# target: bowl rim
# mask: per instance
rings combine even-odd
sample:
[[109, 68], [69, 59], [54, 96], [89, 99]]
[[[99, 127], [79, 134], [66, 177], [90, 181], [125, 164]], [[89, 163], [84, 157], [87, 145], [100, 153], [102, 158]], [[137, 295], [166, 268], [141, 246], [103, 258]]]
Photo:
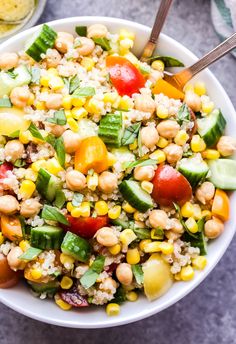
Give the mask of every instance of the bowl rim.
[[[88, 322], [80, 324], [79, 321], [69, 321], [57, 319], [57, 320], [52, 319], [46, 314], [38, 316], [37, 311], [33, 312], [27, 309], [16, 305], [7, 297], [2, 296], [0, 291], [0, 302], [12, 309], [22, 314], [38, 321], [63, 327], [80, 328], [105, 328], [129, 324], [146, 318], [158, 313], [174, 304], [186, 296], [202, 282], [216, 266], [229, 246], [232, 240], [236, 230], [236, 225], [234, 225], [224, 244], [218, 252], [217, 258], [211, 265], [208, 270], [195, 278], [195, 283], [186, 286], [184, 291], [169, 301], [165, 301], [161, 306], [157, 306], [152, 309], [147, 308], [136, 314], [135, 313], [127, 319], [123, 319], [122, 316], [117, 317], [115, 321], [97, 321], [96, 324]], [[58, 25], [77, 21], [81, 21], [91, 23], [95, 21], [110, 24], [120, 24], [127, 25], [131, 28], [139, 29], [147, 32], [151, 32], [151, 28], [145, 25], [129, 20], [111, 17], [97, 16], [78, 16], [55, 20], [46, 23], [49, 25]], [[4, 49], [7, 46], [19, 40], [23, 39], [36, 31], [42, 24], [20, 32], [0, 44], [0, 49]], [[230, 112], [235, 113], [234, 107], [229, 97], [221, 84], [210, 70], [206, 69], [204, 72], [210, 76], [222, 94], [224, 101], [230, 109]], [[165, 34], [161, 33], [160, 37], [162, 37], [168, 43], [181, 46], [181, 50], [193, 60], [197, 61], [199, 58], [181, 43]]]

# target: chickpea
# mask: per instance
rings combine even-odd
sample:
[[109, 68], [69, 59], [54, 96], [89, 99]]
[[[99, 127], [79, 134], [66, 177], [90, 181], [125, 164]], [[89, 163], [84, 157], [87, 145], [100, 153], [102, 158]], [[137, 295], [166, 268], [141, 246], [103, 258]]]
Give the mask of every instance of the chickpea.
[[152, 98], [151, 96], [145, 95], [138, 95], [135, 99], [134, 103], [135, 107], [135, 109], [140, 110], [138, 111], [148, 112], [152, 114], [155, 112], [156, 106], [155, 102]]
[[65, 32], [58, 32], [57, 37], [55, 42], [55, 46], [58, 51], [64, 54], [65, 53], [67, 52], [70, 47], [72, 47], [74, 42], [74, 38], [72, 34]]
[[153, 166], [136, 166], [134, 170], [134, 177], [136, 180], [143, 181], [151, 181], [153, 178], [155, 174], [155, 171]]
[[66, 130], [65, 126], [59, 125], [48, 123], [47, 124], [45, 127], [49, 129], [52, 134], [57, 137], [63, 136], [62, 135], [65, 131]]
[[48, 109], [52, 109], [56, 110], [60, 109], [60, 108], [62, 104], [62, 96], [61, 94], [53, 93], [52, 94], [48, 94], [47, 99], [45, 104]]
[[64, 77], [68, 77], [76, 75], [78, 71], [79, 64], [71, 61], [67, 61], [62, 64], [58, 65], [58, 67], [57, 69], [60, 76]]
[[170, 240], [175, 241], [181, 237], [183, 235], [180, 233], [176, 233], [172, 230], [167, 230], [169, 231], [165, 231], [165, 235], [169, 241]]
[[11, 195], [3, 195], [5, 196], [0, 196], [0, 213], [2, 213], [7, 215], [11, 215], [15, 213], [19, 210], [19, 203], [15, 197]]
[[118, 239], [114, 232], [112, 228], [108, 227], [101, 227], [96, 233], [96, 239], [98, 242], [100, 244], [106, 247], [110, 247], [115, 245], [118, 243]]
[[17, 106], [15, 107], [23, 108], [26, 106], [29, 99], [31, 95], [30, 91], [27, 88], [23, 87], [16, 87], [11, 91], [10, 95], [10, 99], [13, 105]]
[[98, 186], [101, 191], [107, 194], [111, 193], [116, 189], [118, 185], [117, 176], [113, 173], [108, 171], [104, 171], [99, 175], [98, 182]]
[[117, 288], [117, 284], [115, 280], [110, 277], [107, 277], [107, 279], [106, 277], [102, 283], [101, 285], [100, 283], [99, 289], [106, 291], [109, 291], [114, 288]]
[[12, 141], [8, 141], [5, 146], [5, 156], [11, 160], [13, 162], [14, 162], [18, 159], [22, 158], [22, 156], [24, 152], [24, 145], [18, 140], [10, 140]]
[[90, 38], [102, 38], [107, 36], [108, 31], [105, 25], [101, 24], [94, 24], [89, 26], [87, 32], [87, 36]]
[[171, 143], [163, 149], [164, 153], [166, 154], [166, 158], [168, 162], [168, 163], [173, 164], [177, 163], [182, 157], [183, 153], [183, 151], [182, 147], [177, 145], [178, 144], [173, 144]]
[[79, 54], [83, 56], [87, 56], [87, 55], [91, 54], [95, 47], [95, 44], [93, 40], [89, 38], [85, 37], [81, 37], [79, 38], [81, 45], [76, 49]]
[[17, 66], [18, 62], [19, 59], [17, 54], [15, 53], [4, 53], [0, 55], [0, 69], [7, 70], [14, 68]]
[[154, 209], [156, 210], [152, 210], [149, 216], [149, 221], [152, 227], [154, 228], [161, 227], [163, 229], [165, 229], [167, 226], [168, 221], [168, 217], [165, 211], [158, 209]]
[[18, 246], [16, 246], [11, 249], [7, 256], [7, 260], [9, 265], [11, 269], [16, 271], [18, 270], [22, 270], [25, 268], [26, 262], [18, 258], [23, 254], [23, 250]]
[[225, 157], [230, 156], [233, 154], [236, 149], [236, 139], [232, 137], [228, 136], [222, 136], [219, 140], [217, 144], [217, 149], [221, 155]]
[[62, 136], [64, 141], [65, 151], [70, 154], [75, 152], [79, 147], [81, 141], [80, 136], [76, 133], [70, 130], [66, 130], [63, 134]]
[[157, 143], [159, 139], [159, 136], [157, 130], [154, 126], [149, 126], [141, 129], [141, 140], [142, 144], [143, 144], [148, 148], [154, 148]]
[[73, 191], [79, 191], [85, 188], [86, 184], [86, 177], [80, 172], [75, 170], [71, 170], [66, 173], [66, 183], [68, 188]]
[[117, 278], [121, 284], [126, 285], [124, 286], [128, 286], [132, 283], [133, 277], [133, 273], [131, 267], [131, 265], [127, 263], [120, 263], [117, 268], [116, 270], [116, 274]]
[[195, 112], [197, 112], [201, 110], [201, 98], [197, 94], [192, 91], [187, 91], [185, 94], [184, 102]]
[[24, 217], [27, 218], [31, 217], [38, 214], [42, 206], [37, 199], [31, 198], [26, 200], [25, 200], [21, 202], [20, 214]]
[[175, 218], [171, 218], [173, 219], [170, 219], [170, 223], [171, 229], [174, 233], [182, 234], [184, 231], [183, 226], [179, 220]]
[[208, 202], [213, 199], [215, 192], [215, 186], [210, 182], [204, 182], [201, 186], [197, 188], [195, 195], [198, 201], [205, 205]]
[[208, 237], [209, 239], [213, 239], [218, 237], [224, 230], [224, 226], [223, 222], [218, 219], [214, 217], [212, 218], [214, 219], [208, 220], [205, 224], [204, 230], [206, 237]]
[[175, 137], [180, 129], [180, 127], [178, 123], [176, 121], [172, 120], [165, 120], [161, 122], [157, 125], [157, 130], [160, 136], [161, 136], [167, 139], [170, 139]]
[[55, 49], [48, 49], [47, 54], [46, 61], [48, 69], [49, 68], [54, 68], [58, 66], [61, 60], [61, 56], [59, 52]]

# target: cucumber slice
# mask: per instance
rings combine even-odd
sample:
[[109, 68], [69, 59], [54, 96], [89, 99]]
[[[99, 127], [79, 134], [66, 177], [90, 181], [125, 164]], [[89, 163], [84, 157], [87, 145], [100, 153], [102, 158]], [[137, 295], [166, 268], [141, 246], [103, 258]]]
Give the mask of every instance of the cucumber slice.
[[211, 173], [209, 179], [217, 188], [227, 190], [236, 190], [236, 162], [235, 160], [227, 159], [216, 159], [218, 160], [214, 160], [208, 161], [208, 165]]
[[53, 226], [45, 225], [44, 226], [36, 227], [31, 228], [31, 234], [30, 243], [32, 247], [40, 248], [41, 249], [59, 249], [61, 245], [63, 237], [63, 230], [62, 228]]
[[115, 147], [119, 147], [121, 146], [121, 142], [123, 135], [124, 127], [123, 129], [122, 113], [117, 113], [119, 114], [108, 114], [102, 118], [99, 125], [98, 136], [103, 140], [105, 144]]
[[13, 78], [7, 72], [1, 71], [0, 74], [0, 97], [2, 97], [10, 94], [11, 91], [16, 87], [26, 85], [30, 83], [31, 79], [31, 75], [26, 66], [22, 65], [14, 69], [14, 73], [17, 77]]
[[48, 172], [44, 169], [41, 168], [39, 171], [36, 183], [36, 188], [39, 193], [46, 199], [50, 202], [51, 202], [55, 199], [57, 191], [61, 190], [62, 186], [62, 182], [56, 177]]
[[200, 182], [204, 181], [206, 177], [209, 170], [209, 168], [206, 162], [201, 159], [197, 157], [191, 157], [189, 158], [185, 158], [181, 160], [180, 161], [177, 168], [179, 172], [183, 174], [188, 180], [192, 187], [193, 187], [197, 186]]
[[72, 233], [68, 231], [65, 236], [61, 245], [61, 251], [66, 254], [71, 256], [77, 260], [84, 262], [86, 262], [89, 258], [91, 254], [91, 249], [90, 245], [87, 240], [84, 239], [75, 234]]
[[57, 36], [57, 33], [47, 25], [45, 23], [41, 28], [40, 32], [38, 32], [34, 35], [33, 36], [27, 44], [26, 49], [26, 53], [36, 61], [38, 62], [42, 60], [42, 54], [45, 54], [48, 49], [53, 47]]
[[197, 120], [198, 130], [199, 135], [203, 138], [205, 142], [208, 146], [212, 146], [215, 145], [223, 133], [226, 125], [226, 121], [221, 112], [220, 109], [216, 109], [213, 111], [207, 116], [203, 118]]
[[38, 283], [30, 281], [28, 281], [28, 283], [34, 292], [35, 292], [39, 294], [43, 293], [52, 294], [52, 295], [56, 293], [59, 288], [60, 285], [58, 281], [51, 281], [47, 283]]
[[145, 212], [149, 209], [153, 207], [153, 202], [151, 197], [147, 192], [143, 190], [138, 182], [131, 180], [125, 180], [120, 184], [119, 189], [121, 193], [124, 198], [130, 205], [136, 209], [141, 212]]

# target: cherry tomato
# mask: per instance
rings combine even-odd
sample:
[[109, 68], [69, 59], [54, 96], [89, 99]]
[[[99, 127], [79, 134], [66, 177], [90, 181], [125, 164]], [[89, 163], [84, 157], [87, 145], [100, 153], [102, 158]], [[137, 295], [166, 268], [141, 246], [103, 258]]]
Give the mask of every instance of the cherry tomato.
[[228, 220], [230, 215], [230, 202], [228, 197], [226, 193], [222, 190], [216, 189], [215, 195], [213, 200], [212, 209], [212, 214], [220, 219], [224, 222]]
[[6, 176], [6, 172], [9, 171], [13, 170], [13, 165], [10, 163], [7, 162], [3, 163], [0, 167], [0, 179], [4, 179]]
[[12, 241], [21, 240], [23, 235], [21, 223], [19, 218], [15, 216], [12, 216], [2, 215], [0, 221], [2, 234], [7, 238]]
[[65, 230], [68, 230], [86, 239], [88, 239], [92, 238], [99, 229], [103, 227], [108, 225], [108, 217], [106, 216], [97, 216], [96, 218], [90, 217], [85, 217], [75, 218], [68, 214], [67, 219], [71, 225], [67, 226], [63, 226]]
[[2, 254], [0, 254], [0, 288], [6, 289], [4, 288], [9, 288], [17, 284], [20, 276], [18, 272], [13, 271], [8, 264], [6, 256], [5, 256]]
[[191, 199], [192, 195], [192, 190], [191, 186], [186, 178], [180, 173], [172, 167], [168, 165], [162, 165], [164, 166], [159, 166], [152, 181], [153, 185], [153, 189], [152, 196], [155, 201], [160, 205], [165, 206], [172, 206], [174, 202], [181, 205]]
[[141, 73], [130, 61], [123, 57], [115, 56], [108, 56], [106, 59], [106, 65], [109, 71], [110, 79], [112, 83], [118, 92], [121, 96], [125, 95], [130, 96], [134, 93], [139, 93], [140, 88], [144, 87], [146, 81], [144, 77]]

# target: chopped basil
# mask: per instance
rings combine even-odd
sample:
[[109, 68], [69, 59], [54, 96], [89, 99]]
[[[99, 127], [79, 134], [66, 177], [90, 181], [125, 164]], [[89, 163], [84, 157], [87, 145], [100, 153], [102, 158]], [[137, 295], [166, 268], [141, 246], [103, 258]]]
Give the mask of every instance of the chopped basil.
[[46, 220], [56, 221], [57, 222], [61, 223], [65, 225], [69, 225], [69, 223], [64, 215], [56, 208], [48, 205], [44, 205], [41, 215], [42, 218]]
[[69, 86], [69, 94], [72, 94], [75, 90], [79, 88], [80, 84], [80, 80], [76, 74], [75, 76], [74, 76], [70, 79]]
[[82, 87], [75, 90], [72, 95], [74, 97], [72, 98], [88, 97], [95, 95], [95, 88], [93, 87], [89, 87], [89, 86], [87, 87]]
[[159, 240], [163, 240], [164, 238], [164, 230], [161, 228], [159, 227], [154, 229], [154, 233], [151, 234], [151, 238], [154, 239]]
[[125, 129], [123, 137], [121, 142], [123, 146], [124, 145], [128, 145], [133, 143], [137, 137], [140, 129], [141, 123], [136, 123], [132, 125]]
[[182, 157], [185, 158], [187, 158], [193, 155], [193, 154], [192, 150], [189, 150], [185, 152], [184, 151]]
[[183, 103], [179, 110], [177, 114], [177, 120], [178, 124], [182, 125], [185, 122], [186, 123], [190, 121], [191, 120], [191, 116], [189, 108], [187, 104], [185, 103]]
[[127, 169], [128, 168], [132, 168], [138, 166], [144, 166], [155, 165], [157, 164], [157, 160], [151, 159], [147, 159], [149, 160], [139, 160], [129, 163], [131, 162], [126, 162], [122, 164], [122, 167]]
[[111, 302], [114, 303], [120, 304], [126, 301], [126, 292], [122, 286], [119, 286], [121, 287], [117, 287], [119, 288], [117, 289], [115, 294], [114, 297]]
[[61, 190], [57, 190], [55, 195], [55, 199], [54, 204], [57, 208], [61, 209], [64, 205], [66, 201], [66, 197], [64, 192]]
[[147, 60], [151, 62], [152, 62], [156, 60], [161, 60], [165, 65], [165, 67], [184, 67], [184, 64], [182, 62], [175, 58], [168, 56], [161, 56], [157, 55], [152, 57], [151, 57]]
[[73, 196], [72, 203], [73, 206], [76, 207], [80, 206], [83, 200], [84, 196], [83, 194], [76, 192], [75, 192]]
[[28, 129], [32, 135], [34, 137], [43, 141], [45, 141], [45, 140], [41, 134], [39, 130], [36, 126], [35, 124], [31, 123]]
[[65, 114], [65, 111], [63, 110], [59, 110], [54, 112], [54, 117], [52, 118], [48, 118], [47, 121], [48, 122], [59, 125], [64, 125], [68, 122], [67, 121]]
[[30, 261], [36, 258], [42, 251], [42, 250], [37, 248], [31, 247], [29, 247], [26, 252], [24, 252], [20, 257], [19, 255], [19, 259], [24, 260]]
[[8, 70], [6, 73], [13, 79], [15, 79], [18, 75], [18, 73], [16, 73], [15, 74], [14, 69], [10, 69], [12, 70]]
[[58, 160], [61, 166], [64, 167], [65, 165], [65, 158], [66, 156], [64, 142], [63, 137], [58, 137], [60, 138], [57, 138], [55, 142], [55, 146], [54, 148], [56, 152]]
[[142, 157], [143, 154], [142, 147], [141, 132], [141, 130], [139, 130], [138, 139], [138, 152], [140, 157]]
[[100, 46], [101, 46], [102, 49], [106, 51], [112, 50], [111, 49], [111, 47], [108, 39], [106, 38], [93, 38], [93, 40], [95, 43], [96, 44]]
[[151, 233], [149, 229], [145, 228], [133, 228], [134, 233], [135, 233], [138, 238], [139, 239], [141, 240], [146, 239], [150, 239], [151, 237]]
[[135, 278], [137, 283], [140, 285], [142, 284], [144, 279], [142, 266], [138, 264], [134, 265], [131, 266], [131, 267]]
[[47, 134], [49, 135], [45, 138], [46, 142], [48, 142], [53, 148], [55, 146], [56, 138], [53, 134], [49, 133], [51, 134]]
[[64, 77], [62, 78], [64, 83], [67, 90], [69, 91], [70, 79], [68, 77]]
[[26, 162], [22, 159], [18, 159], [14, 162], [14, 166], [19, 168], [25, 166], [26, 164]]
[[86, 289], [90, 288], [91, 286], [95, 284], [97, 279], [99, 275], [102, 271], [104, 267], [105, 257], [100, 255], [96, 257], [96, 258], [90, 267], [81, 278], [80, 281], [81, 285]]
[[12, 133], [9, 135], [8, 136], [8, 137], [13, 138], [18, 138], [19, 136], [20, 131], [18, 130], [16, 130], [16, 131]]
[[10, 97], [5, 97], [7, 98], [1, 98], [0, 101], [0, 108], [11, 108], [12, 106], [12, 104], [9, 98]]
[[40, 81], [41, 73], [41, 69], [37, 67], [32, 67], [31, 70], [31, 83], [38, 85], [39, 85]]
[[202, 218], [197, 222], [198, 226], [198, 231], [195, 235], [195, 237], [191, 236], [189, 232], [185, 233], [184, 233], [183, 237], [185, 242], [190, 242], [191, 246], [194, 247], [198, 247], [200, 250], [200, 254], [202, 255], [206, 255], [207, 253], [207, 245], [204, 234], [204, 222], [205, 222], [204, 218]]
[[87, 26], [76, 26], [75, 29], [76, 33], [80, 36], [82, 37], [86, 37], [87, 35]]
[[188, 227], [186, 226], [185, 222], [182, 218], [181, 211], [179, 205], [174, 202], [173, 203], [174, 207], [179, 216], [180, 223], [181, 223], [184, 229], [189, 235], [190, 236], [196, 239], [197, 237], [197, 235], [189, 231]]

